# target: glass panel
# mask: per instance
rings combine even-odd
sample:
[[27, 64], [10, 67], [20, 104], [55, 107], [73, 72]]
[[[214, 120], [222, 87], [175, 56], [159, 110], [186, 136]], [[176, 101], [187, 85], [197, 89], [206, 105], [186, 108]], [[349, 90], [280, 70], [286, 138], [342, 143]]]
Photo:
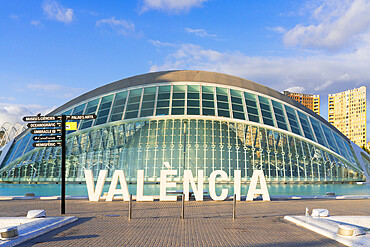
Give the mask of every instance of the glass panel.
[[142, 109], [141, 112], [140, 117], [154, 116], [153, 115], [153, 113], [154, 109]]
[[348, 153], [345, 147], [343, 141], [342, 143], [342, 138], [341, 138], [336, 134], [332, 131], [332, 133], [339, 149], [340, 154], [346, 158], [346, 159], [350, 161], [350, 158]]
[[200, 86], [198, 85], [188, 85], [188, 92], [198, 92], [199, 94], [200, 90]]
[[202, 101], [202, 103], [203, 107], [208, 108], [214, 108], [214, 102], [212, 101]]
[[86, 103], [82, 104], [74, 108], [73, 111], [72, 115], [82, 115], [85, 108]]
[[71, 109], [69, 110], [64, 112], [59, 115], [67, 115], [65, 116], [71, 115], [73, 109]]
[[[84, 110], [86, 105], [86, 103], [82, 104], [74, 108], [71, 115], [83, 115]], [[77, 121], [77, 125], [79, 128], [81, 120], [77, 120], [76, 123]]]
[[198, 85], [190, 85], [188, 86], [187, 101], [187, 115], [199, 115], [200, 113], [200, 108], [199, 110], [200, 104], [200, 100], [199, 102], [200, 95], [199, 97], [200, 86]]
[[171, 90], [171, 86], [169, 85], [165, 85], [167, 86], [159, 86], [159, 93], [168, 92], [172, 91]]
[[200, 109], [198, 108], [194, 108], [188, 107], [187, 110], [187, 115], [199, 115], [200, 113]]
[[132, 99], [138, 96], [141, 97], [142, 92], [142, 88], [138, 88], [140, 89], [135, 89], [130, 91], [130, 99]]
[[[88, 103], [85, 111], [84, 114], [85, 115], [95, 114], [97, 109], [98, 105], [100, 99], [96, 99], [89, 102]], [[88, 128], [92, 126], [93, 120], [83, 120], [80, 126], [80, 129], [83, 129]]]
[[165, 107], [169, 107], [169, 101], [159, 101], [158, 100], [157, 105], [158, 108]]
[[155, 99], [155, 94], [151, 94], [149, 95], [144, 95], [143, 98], [143, 102], [148, 101], [153, 101], [154, 103]]
[[203, 108], [202, 111], [203, 116], [204, 115], [213, 116], [215, 115], [215, 110], [213, 109], [207, 108]]
[[242, 92], [239, 92], [241, 91], [231, 89], [230, 91], [231, 95], [232, 108], [233, 112], [233, 118], [245, 120], [244, 110], [242, 96]]
[[18, 147], [22, 140], [21, 138], [20, 140], [16, 141], [12, 146], [12, 147], [8, 153], [5, 159], [4, 160], [3, 165], [4, 163], [3, 167], [4, 166], [11, 162], [13, 157], [14, 157], [14, 153], [16, 152]]
[[169, 100], [170, 98], [170, 93], [159, 93], [158, 96], [158, 100]]
[[174, 85], [173, 87], [173, 91], [176, 92], [185, 92], [186, 90], [186, 85]]
[[128, 102], [124, 119], [137, 118], [140, 105], [142, 90], [142, 88], [138, 89], [130, 90]]
[[184, 113], [184, 108], [172, 108], [171, 115], [183, 115]]
[[238, 90], [231, 89], [230, 92], [231, 92], [231, 96], [236, 96], [234, 97], [242, 98], [242, 92]]
[[244, 93], [245, 99], [245, 100], [248, 116], [249, 121], [251, 121], [259, 123], [260, 122], [259, 117], [258, 110], [256, 102], [256, 98], [254, 94], [251, 94], [246, 92]]
[[287, 126], [287, 122], [285, 118], [284, 111], [281, 103], [277, 102], [273, 100], [271, 100], [273, 107], [275, 115], [275, 117], [278, 127], [285, 130], [288, 130]]
[[186, 85], [174, 85], [173, 87], [172, 102], [172, 106], [171, 115], [183, 115], [185, 111], [184, 107], [185, 105], [185, 99]]
[[315, 141], [312, 131], [309, 124], [307, 116], [299, 111], [297, 111], [301, 124], [305, 137], [313, 141]]
[[190, 99], [199, 99], [199, 93], [194, 93], [188, 92], [187, 98]]
[[126, 112], [125, 116], [125, 120], [126, 119], [136, 118], [138, 114], [138, 111], [133, 111], [129, 112]]
[[188, 100], [187, 105], [187, 106], [194, 107], [199, 107], [199, 101], [197, 100]]
[[168, 115], [169, 113], [169, 108], [161, 108], [156, 110], [156, 114], [157, 116], [164, 115]]
[[216, 86], [216, 91], [217, 95], [226, 95], [227, 97], [228, 93], [228, 89], [227, 88], [217, 87]]
[[332, 134], [331, 130], [327, 127], [325, 125], [321, 124], [322, 127], [327, 141], [329, 145], [329, 148], [333, 151], [339, 154], [340, 154], [340, 153], [336, 145], [336, 143], [332, 135]]
[[225, 110], [229, 110], [229, 107], [228, 102], [218, 102], [217, 105], [218, 108], [221, 109]]
[[214, 95], [213, 94], [203, 93], [202, 94], [202, 99], [205, 100], [212, 100], [213, 102], [214, 98]]
[[301, 131], [299, 127], [297, 118], [296, 113], [294, 109], [286, 105], [284, 105], [287, 115], [290, 126], [293, 133], [300, 135], [302, 135]]
[[171, 90], [171, 86], [169, 85], [167, 86], [159, 86], [157, 105], [156, 113], [157, 117], [159, 115], [168, 115], [169, 113], [170, 99], [171, 93], [170, 95]]
[[154, 94], [155, 96], [156, 92], [156, 88], [158, 88], [154, 86], [152, 87], [148, 87], [144, 88], [144, 95], [145, 95], [152, 94], [150, 95]]
[[97, 118], [94, 124], [95, 126], [98, 125], [106, 123], [108, 118], [109, 111], [112, 104], [113, 98], [114, 95], [112, 94], [113, 95], [106, 96], [102, 98], [99, 109], [97, 114]]
[[230, 117], [229, 108], [228, 93], [228, 89], [224, 88], [216, 87], [217, 98], [217, 102], [218, 114], [220, 116], [226, 117]]
[[352, 150], [353, 151], [349, 144], [348, 145], [347, 141], [343, 140], [343, 142], [349, 155], [350, 155], [350, 161], [355, 164], [356, 162], [355, 158], [354, 158], [353, 154]]
[[212, 93], [213, 95], [214, 91], [214, 87], [210, 86], [202, 86], [202, 92], [205, 93], [205, 92], [208, 93]]
[[144, 88], [144, 93], [142, 102], [141, 109], [140, 117], [152, 116], [154, 111], [155, 96], [156, 94], [157, 87], [146, 87], [148, 88]]
[[172, 105], [174, 107], [185, 106], [185, 101], [183, 100], [173, 100]]
[[136, 104], [128, 104], [126, 111], [131, 111], [138, 110], [140, 105], [139, 103], [134, 103]]
[[269, 101], [267, 98], [260, 96], [258, 96], [260, 103], [261, 112], [263, 120], [263, 123], [272, 126], [274, 126], [271, 110]]
[[321, 128], [319, 122], [311, 117], [310, 118], [310, 122], [311, 120], [312, 127], [315, 133], [317, 141], [322, 145], [325, 146], [329, 148], [327, 142], [326, 144], [325, 139]]
[[230, 117], [229, 111], [225, 110], [222, 110], [218, 109], [218, 115], [221, 116], [226, 117]]
[[32, 136], [31, 132], [30, 134], [29, 132], [27, 135], [22, 138], [22, 140], [20, 140], [20, 143], [13, 158], [12, 157], [12, 161], [20, 157], [24, 152], [27, 145], [30, 140], [30, 139]]

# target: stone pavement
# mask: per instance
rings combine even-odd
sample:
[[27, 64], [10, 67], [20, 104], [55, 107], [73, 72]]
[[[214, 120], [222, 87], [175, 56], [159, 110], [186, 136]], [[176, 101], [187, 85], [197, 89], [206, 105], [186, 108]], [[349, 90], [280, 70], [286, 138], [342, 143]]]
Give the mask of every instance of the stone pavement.
[[[266, 202], [260, 201], [237, 203], [237, 219], [232, 220], [232, 201], [223, 201], [185, 202], [185, 220], [180, 220], [181, 206], [181, 201], [173, 202], [133, 202], [133, 219], [128, 220], [128, 202], [117, 201], [109, 202], [90, 202], [86, 200], [67, 200], [66, 205], [67, 216], [76, 216], [80, 219], [73, 223], [29, 241], [21, 246], [161, 246], [343, 246], [337, 242], [293, 224], [283, 219], [284, 215], [303, 215], [306, 207], [312, 208], [325, 208], [329, 210], [331, 215], [370, 215], [370, 200], [286, 200]], [[28, 210], [37, 209], [45, 209], [48, 216], [60, 216], [60, 200], [13, 200], [11, 201], [0, 201], [0, 216], [25, 216]]]

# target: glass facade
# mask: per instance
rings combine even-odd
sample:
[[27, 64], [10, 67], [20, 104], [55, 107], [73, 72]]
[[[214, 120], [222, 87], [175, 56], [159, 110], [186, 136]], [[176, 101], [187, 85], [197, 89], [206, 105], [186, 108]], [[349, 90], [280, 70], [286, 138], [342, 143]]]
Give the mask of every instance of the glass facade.
[[[164, 82], [127, 88], [107, 93], [78, 103], [55, 114], [75, 115], [88, 114], [97, 114], [97, 119], [78, 121], [78, 131], [67, 134], [67, 181], [76, 182], [84, 181], [84, 169], [91, 169], [96, 177], [101, 169], [109, 170], [108, 181], [116, 169], [124, 169], [128, 182], [135, 182], [137, 169], [145, 170], [145, 181], [159, 181], [160, 170], [165, 169], [164, 162], [168, 162], [172, 168], [178, 170], [178, 178], [181, 182], [184, 169], [192, 170], [195, 175], [199, 169], [204, 170], [204, 176], [208, 178], [212, 171], [221, 169], [227, 172], [232, 181], [233, 170], [242, 170], [242, 181], [249, 181], [254, 169], [263, 169], [268, 181], [362, 181], [366, 178], [348, 141], [339, 135], [325, 123], [288, 103], [276, 98], [249, 90], [232, 86], [200, 82]], [[19, 182], [54, 182], [60, 180], [60, 148], [32, 148], [32, 137], [28, 129], [17, 138], [0, 165], [0, 181]]]

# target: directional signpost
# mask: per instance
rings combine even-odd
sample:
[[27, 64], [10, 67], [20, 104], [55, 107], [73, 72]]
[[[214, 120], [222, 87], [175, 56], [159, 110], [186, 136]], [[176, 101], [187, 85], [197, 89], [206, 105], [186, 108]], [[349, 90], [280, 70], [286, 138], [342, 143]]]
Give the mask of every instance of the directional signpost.
[[62, 130], [60, 129], [33, 129], [32, 131], [31, 129], [31, 134], [61, 134], [62, 132]]
[[62, 146], [62, 143], [60, 142], [37, 142], [32, 144], [34, 145], [32, 146], [37, 147], [55, 147]]
[[[30, 128], [48, 128], [46, 129], [32, 129], [30, 134], [41, 134], [43, 135], [48, 134], [45, 136], [34, 136], [32, 140], [37, 141], [32, 145], [35, 147], [61, 147], [61, 186], [61, 214], [65, 214], [65, 173], [66, 169], [65, 164], [66, 129], [66, 120], [85, 120], [94, 119], [97, 117], [94, 113], [93, 115], [82, 115], [68, 116], [64, 115], [60, 116], [27, 116], [23, 118], [23, 121], [30, 122], [37, 122], [35, 123], [29, 123], [26, 125]], [[68, 122], [68, 130], [76, 130], [77, 126], [75, 122]], [[49, 121], [46, 123], [42, 122]], [[53, 134], [55, 135], [48, 135]]]
[[61, 127], [61, 123], [57, 122], [52, 122], [48, 123], [29, 123], [28, 122], [27, 127], [32, 128], [36, 128], [51, 127]]
[[53, 136], [34, 136], [33, 139], [35, 141], [50, 141], [48, 140], [60, 141], [62, 140], [61, 135], [55, 135]]

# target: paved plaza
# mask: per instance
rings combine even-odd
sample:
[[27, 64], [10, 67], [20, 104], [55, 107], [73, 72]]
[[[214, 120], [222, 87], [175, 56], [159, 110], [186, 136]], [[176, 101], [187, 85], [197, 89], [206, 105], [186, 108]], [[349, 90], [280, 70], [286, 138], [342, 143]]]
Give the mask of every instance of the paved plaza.
[[[186, 202], [185, 219], [180, 220], [181, 208], [181, 201], [173, 202], [133, 202], [133, 219], [128, 220], [128, 202], [117, 201], [109, 202], [90, 202], [86, 200], [68, 200], [66, 204], [66, 215], [79, 217], [78, 221], [26, 242], [21, 246], [343, 246], [337, 242], [293, 224], [283, 219], [284, 215], [303, 215], [307, 206], [310, 210], [317, 208], [325, 208], [329, 210], [331, 215], [370, 215], [370, 200], [284, 200], [267, 202], [259, 201], [237, 203], [237, 219], [232, 220], [232, 200], [222, 201]], [[0, 217], [9, 216], [25, 216], [28, 210], [37, 209], [45, 209], [48, 216], [60, 216], [60, 200], [10, 200], [8, 201], [0, 201], [1, 208]]]

